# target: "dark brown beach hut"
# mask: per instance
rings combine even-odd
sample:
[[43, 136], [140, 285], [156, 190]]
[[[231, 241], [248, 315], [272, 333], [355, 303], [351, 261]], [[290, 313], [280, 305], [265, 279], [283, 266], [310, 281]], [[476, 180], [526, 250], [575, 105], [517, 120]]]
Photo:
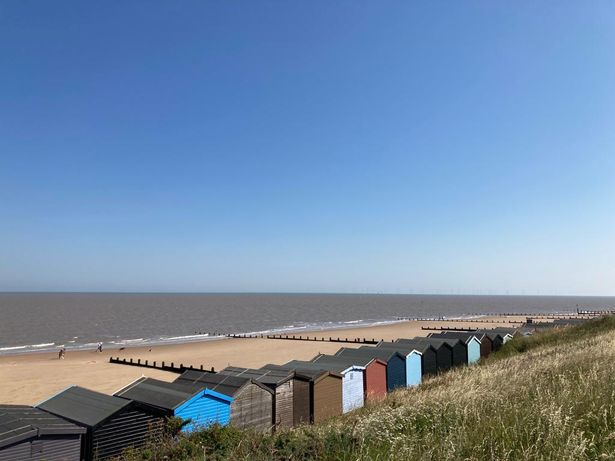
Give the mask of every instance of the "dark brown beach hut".
[[387, 362], [373, 356], [335, 356], [320, 354], [311, 361], [317, 363], [340, 363], [350, 365], [356, 365], [364, 367], [364, 378], [363, 387], [365, 400], [380, 399], [387, 395]]
[[267, 431], [271, 430], [273, 418], [273, 391], [268, 387], [249, 378], [192, 370], [187, 370], [173, 382], [191, 386], [196, 389], [207, 389], [222, 394], [231, 398], [230, 411], [230, 424], [240, 428], [253, 428], [258, 430]]
[[249, 378], [270, 388], [274, 392], [273, 413], [273, 423], [275, 427], [292, 427], [294, 424], [294, 390], [296, 381], [294, 372], [290, 371], [277, 370], [257, 369], [234, 367], [227, 367], [219, 373]]
[[342, 415], [342, 374], [324, 370], [304, 369], [271, 364], [267, 364], [261, 369], [293, 371], [296, 378], [294, 392], [294, 426], [309, 422], [316, 423], [323, 421], [333, 416]]
[[33, 407], [17, 405], [0, 405], [0, 461], [38, 461], [42, 460], [51, 461], [81, 461], [81, 439], [86, 429], [71, 423], [63, 419]]
[[504, 342], [504, 334], [491, 330], [476, 330], [474, 334], [483, 334], [491, 341], [491, 345], [492, 351], [497, 351], [503, 346]]
[[375, 347], [383, 348], [405, 354], [409, 353], [415, 350], [421, 353], [421, 370], [422, 376], [427, 376], [434, 375], [438, 372], [437, 363], [437, 351], [432, 345], [421, 342], [413, 342], [409, 340], [403, 343], [397, 342], [388, 342], [382, 341]]
[[144, 407], [136, 402], [103, 394], [79, 387], [73, 386], [39, 404], [37, 408], [58, 416], [86, 428], [86, 433], [82, 440], [81, 456], [85, 461], [104, 460], [120, 456], [124, 450], [130, 447], [138, 448], [143, 446], [150, 438], [159, 435], [164, 425], [163, 415]]
[[438, 373], [446, 371], [452, 368], [453, 364], [453, 350], [450, 344], [444, 340], [438, 339], [419, 337], [412, 339], [397, 339], [395, 342], [399, 344], [427, 344], [432, 346], [436, 351], [436, 360]]

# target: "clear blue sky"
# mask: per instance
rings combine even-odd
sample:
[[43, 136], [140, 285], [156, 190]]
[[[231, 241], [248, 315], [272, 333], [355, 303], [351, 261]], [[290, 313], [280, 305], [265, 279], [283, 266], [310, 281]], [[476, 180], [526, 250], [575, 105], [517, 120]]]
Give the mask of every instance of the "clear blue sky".
[[0, 5], [0, 290], [219, 291], [278, 291], [572, 294], [615, 295], [615, 2], [606, 2], [210, 1], [4, 1]]

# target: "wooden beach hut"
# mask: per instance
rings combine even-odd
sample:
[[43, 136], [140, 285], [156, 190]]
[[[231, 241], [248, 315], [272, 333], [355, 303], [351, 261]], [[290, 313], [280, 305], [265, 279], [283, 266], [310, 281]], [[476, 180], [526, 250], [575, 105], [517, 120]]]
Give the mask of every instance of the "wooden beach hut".
[[[437, 374], [437, 352], [435, 348], [429, 344], [408, 342], [402, 343], [388, 342], [382, 341], [375, 346], [379, 349], [385, 349], [398, 352], [401, 354], [410, 354], [414, 351], [420, 352], [421, 362], [421, 377]], [[413, 374], [415, 382], [417, 377]], [[416, 367], [412, 368], [416, 371]]]
[[[364, 346], [358, 349], [352, 348], [342, 348], [334, 355], [344, 357], [375, 357], [385, 362], [386, 364], [387, 390], [391, 391], [397, 388], [405, 387], [409, 385], [407, 364], [408, 358], [404, 353], [386, 349], [382, 349], [371, 346]], [[420, 383], [421, 372], [420, 367], [420, 357], [418, 357], [418, 378]], [[412, 360], [410, 360], [410, 371], [412, 371]]]
[[85, 461], [104, 460], [120, 456], [123, 451], [130, 447], [137, 448], [141, 447], [152, 437], [158, 436], [164, 425], [163, 415], [145, 408], [139, 403], [129, 400], [100, 393], [76, 386], [72, 386], [39, 404], [37, 408], [58, 416], [85, 428], [85, 435], [82, 439], [81, 456]]
[[504, 335], [496, 331], [490, 330], [476, 330], [474, 334], [484, 334], [483, 338], [486, 337], [491, 341], [491, 347], [492, 351], [497, 351], [503, 346], [504, 342]]
[[296, 379], [293, 371], [242, 368], [238, 367], [227, 367], [219, 373], [249, 378], [266, 386], [272, 390], [274, 398], [273, 407], [273, 423], [275, 427], [292, 427], [294, 424], [294, 391]]
[[514, 338], [514, 336], [522, 334], [521, 330], [517, 328], [496, 327], [491, 330], [498, 333], [504, 335], [504, 344], [510, 340]]
[[87, 429], [39, 409], [28, 406], [16, 405], [0, 405], [0, 461], [42, 461], [81, 461], [81, 440]]
[[472, 332], [479, 340], [481, 344], [480, 352], [481, 358], [485, 358], [489, 356], [493, 350], [493, 340], [484, 333], [476, 330]]
[[452, 361], [453, 367], [467, 365], [468, 361], [467, 349], [464, 343], [458, 338], [435, 338], [433, 339], [441, 340], [445, 342], [451, 346], [452, 352]]
[[363, 384], [364, 400], [382, 399], [387, 393], [387, 379], [386, 370], [387, 366], [386, 362], [376, 357], [360, 356], [348, 356], [342, 357], [335, 355], [334, 356], [322, 354], [311, 360], [316, 363], [344, 364], [359, 366], [364, 368], [363, 378], [364, 378]]
[[438, 373], [446, 371], [453, 367], [453, 350], [450, 344], [443, 340], [433, 339], [431, 338], [417, 337], [413, 339], [397, 339], [395, 342], [399, 344], [422, 344], [420, 343], [431, 345], [436, 351], [436, 361]]
[[321, 370], [330, 371], [342, 375], [342, 412], [345, 413], [354, 409], [362, 407], [364, 403], [363, 385], [364, 379], [363, 377], [364, 373], [363, 367], [341, 363], [336, 364], [308, 362], [304, 361], [294, 360], [283, 365], [298, 370]]
[[279, 365], [267, 364], [261, 369], [293, 372], [295, 376], [293, 395], [294, 415], [294, 426], [309, 423], [317, 423], [338, 415], [342, 415], [342, 384], [343, 378], [341, 374], [325, 370], [298, 369]]
[[135, 401], [164, 414], [169, 417], [174, 416], [190, 422], [182, 430], [187, 432], [216, 423], [222, 425], [228, 424], [230, 420], [230, 409], [233, 398], [213, 390], [190, 384], [180, 383], [172, 383], [150, 378], [142, 377], [127, 386], [114, 394], [115, 396]]
[[462, 342], [466, 349], [467, 363], [472, 364], [478, 362], [481, 356], [480, 352], [481, 342], [473, 333], [465, 332], [445, 331], [447, 332], [435, 333], [430, 334], [430, 337], [439, 338], [451, 338], [458, 339]]
[[271, 430], [273, 418], [273, 391], [268, 387], [249, 378], [192, 370], [187, 370], [178, 377], [174, 382], [183, 385], [190, 386], [194, 389], [202, 389], [216, 392], [225, 396], [230, 400], [230, 410], [229, 421], [231, 425], [241, 428], [253, 428], [258, 430], [267, 431]]

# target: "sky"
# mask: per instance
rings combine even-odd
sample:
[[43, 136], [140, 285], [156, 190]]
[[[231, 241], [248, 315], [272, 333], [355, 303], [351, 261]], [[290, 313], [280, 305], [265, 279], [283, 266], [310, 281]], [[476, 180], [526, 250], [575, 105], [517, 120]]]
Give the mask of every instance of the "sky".
[[462, 294], [538, 294], [615, 295], [615, 3], [609, 1], [479, 2], [337, 1], [109, 1], [105, 2], [6, 0], [0, 3], [0, 291], [368, 292]]

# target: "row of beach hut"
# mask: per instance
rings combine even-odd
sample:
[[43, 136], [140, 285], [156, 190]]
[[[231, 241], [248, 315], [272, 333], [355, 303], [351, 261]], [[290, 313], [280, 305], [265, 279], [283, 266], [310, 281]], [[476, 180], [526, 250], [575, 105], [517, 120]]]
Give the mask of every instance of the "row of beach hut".
[[119, 456], [128, 447], [140, 447], [161, 434], [169, 417], [178, 417], [187, 422], [181, 429], [186, 432], [216, 424], [267, 431], [317, 422], [362, 407], [366, 401], [381, 398], [395, 389], [420, 385], [425, 377], [446, 371], [456, 366], [471, 365], [501, 347], [517, 330], [506, 328], [468, 332], [450, 331], [434, 333], [425, 338], [402, 339], [356, 348], [341, 347], [334, 355], [320, 354], [309, 361], [294, 360], [281, 365], [269, 364], [258, 369], [229, 367], [219, 372], [186, 370], [171, 383], [143, 376], [111, 395], [73, 386], [33, 407], [0, 405], [0, 461], [29, 460], [63, 461], [70, 460], [104, 460]]

